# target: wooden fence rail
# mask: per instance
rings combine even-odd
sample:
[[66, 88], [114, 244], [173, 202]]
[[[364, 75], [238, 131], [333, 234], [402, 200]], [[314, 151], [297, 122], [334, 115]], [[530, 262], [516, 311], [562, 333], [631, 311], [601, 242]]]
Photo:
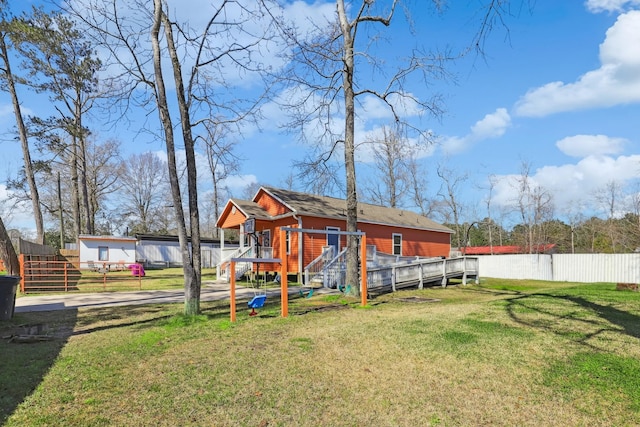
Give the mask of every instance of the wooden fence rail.
[[22, 293], [54, 291], [58, 292], [81, 291], [103, 291], [130, 288], [139, 290], [142, 286], [142, 275], [133, 273], [142, 269], [141, 264], [132, 264], [132, 269], [114, 264], [113, 266], [101, 263], [97, 266], [90, 266], [86, 263], [79, 265], [66, 261], [61, 261], [49, 256], [30, 256], [20, 255], [20, 289]]

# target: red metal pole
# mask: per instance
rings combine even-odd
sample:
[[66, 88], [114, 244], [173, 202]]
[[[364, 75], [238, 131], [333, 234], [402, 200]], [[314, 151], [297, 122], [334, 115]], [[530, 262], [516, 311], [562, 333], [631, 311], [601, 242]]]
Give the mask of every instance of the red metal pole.
[[281, 229], [280, 234], [280, 248], [281, 270], [281, 317], [288, 317], [288, 307], [287, 272], [288, 268], [287, 264], [286, 241], [286, 231]]
[[367, 306], [367, 260], [366, 239], [366, 235], [363, 234], [361, 237], [361, 294], [361, 306]]
[[236, 319], [236, 297], [235, 293], [236, 289], [235, 266], [235, 261], [230, 261], [230, 276], [231, 274], [230, 281], [230, 321], [235, 323]]

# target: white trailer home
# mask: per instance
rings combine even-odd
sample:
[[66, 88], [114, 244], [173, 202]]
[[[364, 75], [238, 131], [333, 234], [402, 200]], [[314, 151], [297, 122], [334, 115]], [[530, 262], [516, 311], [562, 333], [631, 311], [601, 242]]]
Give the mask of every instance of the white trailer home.
[[132, 237], [100, 236], [80, 235], [78, 239], [79, 261], [81, 269], [112, 269], [116, 268], [123, 269], [128, 265], [136, 262], [136, 239]]
[[[182, 266], [182, 255], [177, 236], [137, 234], [136, 257], [138, 261], [143, 263], [149, 267], [157, 266], [174, 267]], [[221, 247], [219, 239], [211, 239], [203, 238], [201, 241], [201, 250], [202, 268], [214, 268], [220, 260], [220, 255]], [[240, 245], [236, 243], [224, 242], [224, 249], [230, 248], [235, 249]]]

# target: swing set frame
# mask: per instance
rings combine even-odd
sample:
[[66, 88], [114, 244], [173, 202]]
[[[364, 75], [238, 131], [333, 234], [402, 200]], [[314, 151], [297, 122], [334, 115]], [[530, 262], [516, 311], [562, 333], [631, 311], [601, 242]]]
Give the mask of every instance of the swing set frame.
[[235, 265], [238, 262], [267, 263], [280, 264], [280, 283], [281, 305], [281, 317], [288, 317], [288, 286], [287, 269], [288, 265], [286, 253], [286, 233], [290, 232], [320, 234], [333, 234], [351, 236], [361, 236], [360, 246], [361, 254], [360, 258], [361, 284], [360, 294], [362, 307], [367, 306], [367, 282], [366, 253], [366, 234], [363, 232], [351, 232], [335, 230], [326, 230], [304, 229], [289, 227], [280, 227], [280, 254], [286, 255], [282, 258], [231, 258], [230, 263], [230, 322], [236, 322], [236, 288]]

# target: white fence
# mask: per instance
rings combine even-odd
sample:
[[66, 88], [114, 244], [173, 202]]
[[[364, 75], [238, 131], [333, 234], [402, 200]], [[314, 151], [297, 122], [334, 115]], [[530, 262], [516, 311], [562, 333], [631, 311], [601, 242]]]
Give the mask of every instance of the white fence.
[[481, 277], [559, 281], [583, 282], [587, 283], [598, 282], [611, 282], [640, 283], [640, 254], [556, 254], [552, 255], [540, 254], [538, 255], [507, 255], [477, 256], [479, 263], [479, 273]]

